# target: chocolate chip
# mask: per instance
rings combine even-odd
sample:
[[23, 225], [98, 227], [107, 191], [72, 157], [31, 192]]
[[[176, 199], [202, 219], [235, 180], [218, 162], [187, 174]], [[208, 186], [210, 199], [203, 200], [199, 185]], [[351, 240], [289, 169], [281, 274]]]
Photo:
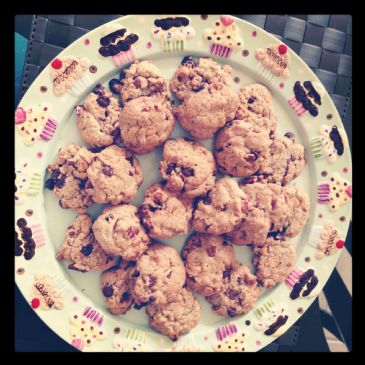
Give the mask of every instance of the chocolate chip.
[[221, 306], [216, 304], [212, 306], [213, 311], [217, 311], [220, 307]]
[[[158, 192], [154, 195], [154, 201], [156, 204], [161, 206], [162, 204], [162, 197], [163, 199], [162, 193]], [[151, 207], [150, 205], [150, 209], [151, 211]]]
[[121, 297], [121, 301], [128, 301], [131, 297], [131, 293], [127, 291], [128, 292], [123, 293], [123, 295]]
[[223, 272], [223, 278], [227, 278], [227, 277], [229, 278], [231, 274], [232, 268], [230, 267], [226, 267], [226, 268]]
[[65, 175], [61, 175], [61, 177], [57, 180], [55, 181], [55, 185], [57, 188], [61, 188], [63, 187], [65, 183], [66, 177]]
[[83, 247], [82, 246], [81, 252], [84, 256], [88, 256], [92, 253], [93, 249], [93, 244], [91, 243], [87, 245]]
[[17, 221], [17, 225], [19, 228], [26, 227], [27, 223], [26, 219], [22, 218], [19, 218]]
[[125, 70], [121, 70], [121, 71], [119, 75], [119, 80], [121, 80], [125, 79], [126, 75]]
[[223, 150], [223, 147], [220, 147], [215, 150], [218, 152], [223, 152], [224, 148]]
[[133, 238], [139, 233], [139, 228], [135, 227], [129, 227], [127, 230], [127, 232], [128, 238], [132, 239]]
[[124, 102], [120, 99], [119, 101], [118, 99], [118, 104], [120, 108], [123, 108], [124, 106]]
[[154, 275], [150, 274], [149, 277], [150, 281], [149, 286], [151, 288], [156, 284], [157, 280], [157, 279]]
[[210, 192], [209, 190], [205, 197], [203, 201], [204, 204], [206, 205], [210, 205], [212, 204], [212, 200], [210, 196]]
[[213, 257], [216, 255], [216, 247], [214, 246], [210, 246], [206, 248], [206, 253], [207, 251], [208, 256]]
[[114, 292], [113, 287], [111, 286], [104, 286], [102, 290], [104, 297], [108, 297], [107, 298], [112, 296]]
[[257, 160], [259, 156], [258, 152], [254, 151], [251, 154], [247, 155], [244, 159], [248, 162], [253, 162]]
[[110, 98], [104, 95], [100, 96], [96, 99], [96, 100], [100, 107], [106, 108], [110, 103]]
[[189, 177], [194, 176], [194, 169], [190, 168], [186, 168], [182, 167], [181, 170], [183, 174], [185, 177]]
[[236, 310], [233, 308], [229, 308], [228, 307], [227, 312], [230, 317], [235, 317], [236, 315]]
[[136, 269], [132, 275], [132, 277], [139, 277], [140, 276], [140, 272], [137, 270]]
[[111, 79], [108, 84], [109, 86], [110, 91], [115, 94], [119, 94], [119, 93], [121, 89], [122, 85], [118, 79]]
[[195, 68], [197, 65], [197, 64], [193, 57], [191, 56], [185, 56], [181, 62], [182, 65], [186, 65], [186, 66], [190, 64], [193, 67], [191, 68]]
[[254, 97], [250, 97], [248, 100], [248, 104], [251, 104], [255, 102], [256, 100], [256, 98]]
[[230, 300], [234, 300], [240, 295], [240, 291], [231, 289], [228, 289], [227, 294], [227, 295]]
[[146, 306], [147, 303], [143, 303], [139, 304], [135, 303], [134, 306], [134, 307], [136, 310], [140, 310], [142, 307]]
[[47, 179], [45, 182], [45, 186], [44, 184], [45, 188], [46, 188], [50, 190], [53, 190], [54, 188], [54, 180], [51, 178]]
[[133, 156], [129, 157], [126, 157], [126, 160], [129, 161], [132, 167], [134, 166], [134, 160]]
[[109, 166], [105, 165], [102, 170], [103, 174], [110, 177], [111, 176], [113, 175], [112, 170], [113, 169]]
[[61, 174], [59, 169], [56, 169], [52, 171], [51, 176], [52, 179], [57, 179], [59, 176]]
[[295, 134], [291, 132], [287, 132], [286, 134], [285, 132], [285, 137], [289, 138], [290, 139], [294, 142], [295, 140]]
[[170, 163], [167, 167], [165, 171], [167, 175], [170, 175], [175, 168], [176, 168], [176, 164], [174, 163]]

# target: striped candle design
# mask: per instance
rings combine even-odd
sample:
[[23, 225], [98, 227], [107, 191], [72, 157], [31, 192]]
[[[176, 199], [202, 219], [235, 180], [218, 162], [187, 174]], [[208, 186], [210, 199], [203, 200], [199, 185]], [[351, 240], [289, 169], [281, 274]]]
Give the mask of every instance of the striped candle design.
[[33, 172], [29, 180], [29, 185], [27, 191], [27, 195], [36, 195], [40, 192], [41, 188], [41, 180], [42, 176], [38, 171], [34, 171], [36, 172]]
[[271, 71], [272, 70], [266, 69], [260, 62], [257, 69], [257, 70], [261, 77], [262, 76], [265, 80], [270, 81], [273, 79], [274, 75]]
[[315, 137], [310, 140], [310, 147], [314, 158], [318, 159], [323, 158], [322, 149], [322, 143], [320, 137]]
[[307, 110], [303, 107], [302, 103], [301, 103], [293, 96], [292, 98], [288, 100], [288, 103], [298, 116], [301, 116], [306, 113]]
[[97, 311], [92, 309], [92, 307], [88, 307], [84, 310], [83, 315], [84, 316], [90, 320], [91, 322], [95, 323], [100, 327], [102, 326], [103, 320], [103, 315], [102, 315], [98, 312]]
[[230, 323], [230, 324], [222, 326], [217, 328], [215, 332], [216, 332], [216, 336], [219, 341], [221, 341], [227, 337], [236, 334], [238, 331], [236, 326], [234, 323]]
[[45, 238], [43, 233], [43, 229], [41, 224], [34, 224], [30, 226], [30, 227], [32, 231], [32, 236], [35, 242], [37, 248], [42, 246], [45, 245]]
[[134, 61], [137, 57], [135, 51], [133, 47], [131, 47], [130, 50], [126, 51], [119, 52], [117, 55], [113, 56], [112, 57], [113, 63], [118, 67], [124, 64], [125, 63]]
[[317, 185], [317, 202], [320, 204], [328, 204], [330, 200], [329, 199], [330, 187], [328, 183], [322, 183]]
[[254, 313], [258, 319], [261, 319], [265, 313], [270, 313], [270, 312], [275, 306], [275, 302], [271, 299], [269, 299], [269, 300], [262, 304], [261, 306], [254, 310]]
[[145, 332], [139, 330], [133, 329], [128, 329], [127, 331], [126, 338], [133, 341], [137, 341], [143, 343], [145, 343], [147, 335]]
[[58, 122], [54, 119], [52, 118], [48, 118], [46, 123], [40, 135], [40, 137], [43, 141], [47, 142], [51, 140], [52, 139], [57, 127]]
[[296, 267], [294, 267], [294, 268], [285, 280], [285, 282], [288, 286], [293, 287], [298, 281], [303, 273], [303, 272], [300, 268]]
[[163, 44], [163, 50], [164, 52], [183, 51], [185, 47], [185, 42], [182, 40], [178, 41], [164, 41]]
[[210, 51], [212, 55], [220, 56], [221, 57], [228, 58], [231, 56], [232, 52], [232, 48], [215, 44], [211, 44]]

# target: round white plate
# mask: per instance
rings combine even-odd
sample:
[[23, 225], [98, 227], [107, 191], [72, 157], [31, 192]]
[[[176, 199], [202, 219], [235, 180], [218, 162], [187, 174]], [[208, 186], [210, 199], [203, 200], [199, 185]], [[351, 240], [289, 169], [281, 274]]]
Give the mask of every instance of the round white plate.
[[[329, 183], [332, 176], [350, 193], [352, 172], [350, 151], [347, 145], [343, 154], [330, 161], [325, 156], [325, 152], [320, 145], [321, 127], [325, 125], [343, 128], [341, 120], [328, 94], [323, 94], [318, 116], [314, 117], [307, 112], [299, 117], [289, 104], [293, 102], [293, 87], [296, 81], [320, 82], [305, 63], [290, 48], [290, 76], [286, 80], [263, 71], [255, 57], [256, 49], [281, 44], [276, 38], [258, 27], [236, 18], [224, 17], [223, 22], [237, 24], [242, 45], [230, 52], [228, 58], [210, 53], [219, 51], [204, 37], [204, 31], [220, 21], [220, 16], [186, 16], [189, 20], [189, 28], [185, 28], [185, 41], [165, 43], [153, 37], [154, 20], [165, 16], [140, 15], [123, 17], [111, 23], [120, 28], [126, 28], [140, 37], [131, 51], [119, 57], [118, 62], [128, 61], [116, 67], [111, 57], [102, 57], [98, 52], [100, 38], [112, 29], [109, 23], [91, 31], [73, 43], [56, 57], [62, 61], [67, 55], [79, 60], [85, 58], [88, 67], [77, 84], [60, 96], [54, 93], [51, 75], [52, 66], [48, 65], [33, 83], [16, 110], [16, 163], [16, 219], [25, 218], [37, 245], [34, 256], [28, 261], [23, 255], [15, 257], [15, 280], [25, 298], [44, 322], [65, 341], [85, 351], [256, 351], [267, 345], [297, 321], [313, 301], [328, 279], [338, 260], [351, 217], [351, 198], [334, 212], [323, 201], [319, 202], [317, 193], [332, 187]], [[64, 237], [66, 227], [72, 223], [76, 214], [69, 210], [62, 209], [51, 192], [43, 188], [47, 165], [56, 160], [58, 148], [69, 143], [84, 145], [76, 126], [74, 109], [98, 82], [106, 85], [111, 78], [118, 77], [120, 69], [128, 66], [132, 58], [152, 60], [169, 80], [185, 55], [213, 57], [217, 62], [232, 65], [235, 89], [257, 82], [265, 84], [272, 90], [274, 109], [278, 118], [277, 134], [282, 135], [290, 130], [305, 147], [307, 164], [302, 174], [291, 182], [309, 193], [311, 205], [309, 222], [298, 236], [293, 239], [297, 252], [295, 270], [284, 283], [270, 290], [264, 290], [254, 309], [246, 315], [234, 318], [224, 318], [213, 314], [209, 304], [202, 297], [197, 296], [203, 309], [199, 325], [174, 343], [149, 327], [145, 309], [133, 309], [123, 316], [112, 316], [106, 309], [98, 284], [99, 272], [83, 273], [67, 270], [67, 262], [58, 262], [54, 256]], [[161, 147], [152, 153], [139, 157], [145, 179], [133, 204], [140, 204], [145, 190], [160, 179], [158, 163], [161, 158]], [[300, 297], [295, 300], [290, 299], [292, 280], [297, 280], [299, 274], [313, 268], [320, 282], [309, 297]], [[18, 130], [36, 117], [41, 118], [42, 133], [33, 132], [25, 137]], [[324, 240], [327, 231], [327, 244], [340, 247], [333, 254], [319, 259], [317, 245]], [[289, 316], [286, 324], [273, 335], [266, 335], [265, 331], [280, 314]], [[250, 248], [234, 246], [238, 259], [252, 268]], [[89, 343], [82, 344], [82, 319], [89, 328], [94, 326], [95, 338]], [[163, 241], [180, 250], [185, 241], [186, 235]], [[189, 136], [177, 123], [172, 137]], [[95, 218], [104, 206], [94, 205], [87, 211]], [[205, 147], [212, 148], [212, 141], [203, 141]], [[39, 305], [48, 302], [51, 306]], [[331, 220], [332, 226], [326, 225]]]

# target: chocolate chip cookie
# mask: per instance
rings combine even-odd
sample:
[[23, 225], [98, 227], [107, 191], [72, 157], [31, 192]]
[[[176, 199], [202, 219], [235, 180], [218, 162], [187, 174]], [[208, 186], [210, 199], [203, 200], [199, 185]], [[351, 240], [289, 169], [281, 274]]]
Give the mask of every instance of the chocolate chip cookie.
[[100, 152], [94, 155], [91, 165], [86, 171], [93, 189], [93, 200], [97, 203], [109, 203], [116, 205], [122, 202], [130, 202], [136, 195], [139, 187], [142, 183], [143, 179], [142, 172], [138, 160], [133, 156], [131, 152], [123, 148], [114, 145], [106, 148]]
[[136, 60], [130, 67], [121, 71], [119, 80], [115, 80], [109, 84], [112, 92], [117, 93], [120, 95], [122, 101], [125, 102], [144, 96], [150, 96], [154, 95], [158, 96], [162, 99], [166, 98], [168, 93], [168, 82], [162, 75], [159, 69], [150, 61], [140, 61]]
[[99, 84], [98, 84], [91, 93], [87, 96], [82, 104], [75, 107], [77, 118], [77, 123], [82, 139], [88, 144], [94, 147], [108, 146], [114, 143], [120, 143], [120, 131], [119, 127], [120, 109], [118, 101], [112, 94]]
[[193, 207], [191, 199], [186, 198], [180, 193], [174, 193], [170, 191], [163, 185], [160, 183], [153, 185], [146, 190], [142, 204], [138, 210], [138, 215], [149, 236], [155, 238], [170, 238], [180, 234], [186, 234], [190, 231]]
[[266, 178], [268, 182], [278, 182], [284, 185], [298, 176], [302, 171], [306, 164], [304, 147], [300, 144], [295, 142], [294, 134], [288, 134], [289, 138], [286, 136], [281, 137], [279, 136], [274, 137], [271, 145], [267, 152], [264, 155], [257, 173], [268, 176]]
[[222, 66], [210, 58], [200, 58], [196, 60], [191, 56], [187, 56], [182, 59], [181, 65], [176, 72], [170, 84], [170, 88], [176, 95], [178, 99], [182, 100], [191, 94], [199, 92], [202, 90], [219, 90], [223, 85], [230, 86], [232, 80], [231, 78], [232, 70], [231, 66], [227, 65]]
[[253, 262], [257, 269], [256, 274], [257, 280], [259, 284], [266, 288], [270, 288], [284, 281], [293, 268], [296, 256], [295, 249], [293, 245], [289, 241], [283, 240], [276, 240], [270, 236], [262, 246], [254, 246], [253, 251], [255, 255]]
[[146, 250], [139, 258], [131, 275], [132, 296], [135, 302], [139, 305], [150, 302], [153, 302], [157, 305], [163, 304], [167, 302], [166, 293], [167, 291], [177, 292], [181, 289], [185, 282], [185, 270], [184, 265], [178, 252], [172, 247], [159, 243], [155, 243]]
[[199, 201], [196, 209], [193, 215], [193, 226], [196, 231], [213, 234], [222, 234], [232, 231], [236, 225], [240, 222], [247, 212], [247, 201], [245, 193], [239, 187], [235, 180], [227, 177], [224, 177], [216, 182], [215, 186], [206, 195], [203, 199]]
[[164, 143], [169, 137], [173, 130], [175, 125], [175, 121], [170, 102], [166, 99], [153, 95], [155, 96], [144, 96], [128, 101], [125, 105], [121, 112], [120, 119], [120, 130], [124, 145], [137, 154], [146, 154], [152, 151], [158, 146]]
[[212, 308], [214, 313], [225, 316], [233, 317], [247, 313], [252, 309], [258, 298], [260, 293], [260, 290], [257, 284], [256, 277], [252, 274], [247, 266], [241, 264], [232, 271], [225, 282], [222, 290], [208, 297], [207, 298], [208, 302], [212, 304]]
[[219, 128], [223, 127], [226, 123], [234, 118], [236, 111], [239, 105], [239, 99], [236, 93], [226, 86], [217, 91], [213, 91], [205, 89], [197, 93], [189, 94], [184, 100], [175, 110], [175, 115], [182, 127], [188, 131], [195, 138], [203, 140], [212, 138], [214, 134]]
[[226, 124], [217, 134], [214, 146], [214, 152], [217, 162], [219, 171], [223, 173], [238, 177], [248, 176], [254, 174], [259, 168], [263, 160], [265, 152], [268, 150], [272, 142], [268, 131], [252, 123], [241, 120], [234, 120]]
[[186, 283], [189, 288], [194, 291], [205, 296], [209, 296], [223, 289], [225, 281], [228, 280], [230, 273], [238, 264], [234, 254], [232, 245], [220, 236], [198, 233], [194, 233], [186, 242], [182, 251], [182, 256], [185, 263], [186, 275]]
[[127, 261], [122, 261], [118, 267], [114, 267], [106, 271], [101, 274], [99, 282], [99, 286], [104, 298], [105, 304], [111, 314], [125, 314], [130, 308], [133, 302], [130, 287], [130, 276], [133, 265]]
[[249, 121], [262, 128], [264, 128], [271, 132], [275, 131], [277, 124], [277, 119], [272, 106], [272, 93], [268, 88], [260, 84], [254, 84], [241, 88], [239, 92], [240, 105], [237, 110], [236, 115], [236, 119]]
[[87, 214], [80, 214], [75, 220], [72, 225], [67, 228], [65, 240], [59, 249], [56, 256], [57, 260], [66, 260], [72, 262], [68, 266], [69, 269], [83, 272], [105, 270], [113, 266], [114, 265], [114, 261], [113, 257], [109, 255], [101, 248], [100, 244], [96, 241], [92, 231], [92, 220]]
[[214, 186], [216, 170], [216, 165], [213, 154], [198, 142], [191, 141], [183, 138], [167, 140], [163, 149], [163, 161], [160, 162], [160, 171], [162, 178], [167, 180], [166, 187], [169, 191], [176, 192], [182, 192], [185, 197], [190, 198], [203, 195]]
[[157, 305], [153, 303], [147, 305], [147, 313], [149, 317], [149, 324], [158, 331], [165, 335], [167, 335], [171, 340], [176, 341], [181, 334], [187, 333], [198, 324], [200, 317], [200, 305], [198, 301], [189, 290], [182, 288], [176, 292], [172, 292], [167, 295], [167, 303], [162, 305]]
[[48, 170], [50, 176], [45, 183], [45, 187], [53, 191], [56, 197], [58, 197], [60, 206], [65, 209], [71, 209], [76, 212], [81, 213], [85, 213], [89, 206], [93, 203], [92, 198], [93, 191], [87, 175], [87, 170], [92, 162], [93, 154], [84, 147], [82, 147], [71, 144], [61, 148], [58, 153], [58, 161], [49, 165]]
[[135, 261], [147, 248], [150, 240], [139, 220], [137, 216], [137, 209], [134, 205], [125, 204], [118, 206], [112, 206], [106, 207], [93, 224], [93, 231], [96, 238], [104, 250], [108, 253], [115, 256], [120, 256], [126, 260]]

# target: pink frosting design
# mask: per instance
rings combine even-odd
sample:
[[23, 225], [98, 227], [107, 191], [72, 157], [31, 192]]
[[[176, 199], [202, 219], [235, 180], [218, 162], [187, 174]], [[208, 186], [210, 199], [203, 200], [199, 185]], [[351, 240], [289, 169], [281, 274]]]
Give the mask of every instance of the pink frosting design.
[[26, 120], [26, 114], [25, 110], [22, 107], [18, 107], [15, 112], [15, 124], [21, 124], [25, 122]]

